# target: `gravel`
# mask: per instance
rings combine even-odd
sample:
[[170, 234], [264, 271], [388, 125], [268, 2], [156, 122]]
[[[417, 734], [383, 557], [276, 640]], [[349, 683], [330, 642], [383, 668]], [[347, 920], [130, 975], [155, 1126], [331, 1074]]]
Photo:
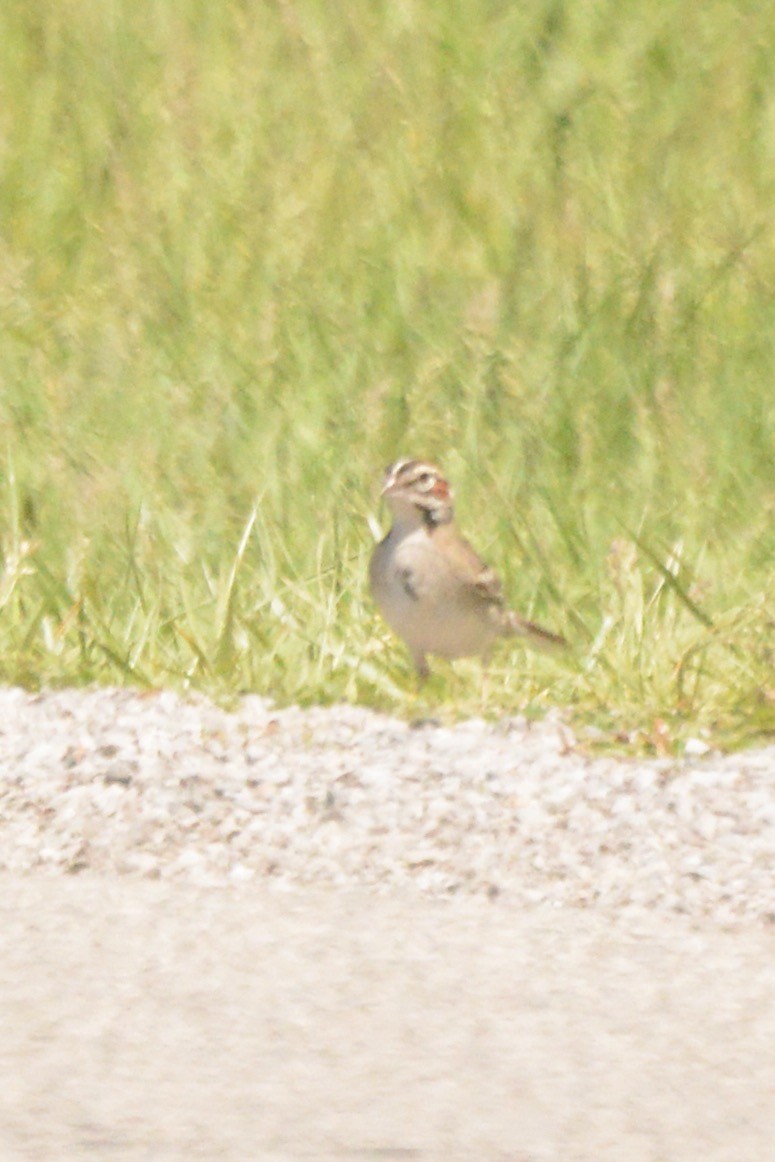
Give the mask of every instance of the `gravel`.
[[775, 747], [729, 756], [698, 751], [679, 761], [588, 758], [559, 714], [537, 723], [518, 718], [494, 724], [476, 718], [451, 726], [410, 724], [356, 707], [277, 709], [265, 698], [247, 697], [230, 713], [200, 698], [112, 689], [31, 693], [11, 688], [0, 691], [0, 868], [15, 873], [97, 873], [217, 886], [267, 880], [284, 887], [367, 887], [379, 890], [411, 885], [427, 895], [482, 894], [526, 905], [678, 913], [729, 923], [745, 917], [775, 923]]

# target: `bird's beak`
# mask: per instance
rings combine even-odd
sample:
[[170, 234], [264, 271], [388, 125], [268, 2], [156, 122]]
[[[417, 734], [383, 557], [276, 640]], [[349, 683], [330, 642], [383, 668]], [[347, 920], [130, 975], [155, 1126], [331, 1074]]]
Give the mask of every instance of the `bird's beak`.
[[389, 471], [386, 475], [380, 495], [382, 498], [389, 493], [395, 485], [396, 479], [396, 473], [393, 471]]

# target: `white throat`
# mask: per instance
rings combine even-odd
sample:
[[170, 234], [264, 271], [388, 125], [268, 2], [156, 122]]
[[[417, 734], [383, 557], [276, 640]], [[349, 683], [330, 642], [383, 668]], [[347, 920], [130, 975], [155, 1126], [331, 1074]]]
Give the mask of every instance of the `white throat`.
[[399, 496], [386, 498], [393, 520], [391, 533], [398, 537], [403, 537], [425, 526], [426, 522], [422, 511], [411, 501]]

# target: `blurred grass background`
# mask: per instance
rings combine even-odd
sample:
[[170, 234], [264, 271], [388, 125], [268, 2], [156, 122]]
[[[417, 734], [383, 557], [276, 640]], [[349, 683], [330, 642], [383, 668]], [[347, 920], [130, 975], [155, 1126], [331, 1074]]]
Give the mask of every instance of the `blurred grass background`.
[[477, 664], [439, 665], [429, 699], [451, 713], [500, 713], [562, 705], [609, 738], [672, 754], [689, 735], [732, 746], [775, 732], [775, 10], [757, 3], [558, 0], [360, 0], [333, 6], [321, 0], [144, 0], [4, 0], [0, 19], [0, 679], [27, 685], [100, 682], [192, 686], [222, 697], [248, 689], [299, 702], [347, 699], [410, 713], [418, 705], [405, 652], [379, 622], [364, 587], [383, 465], [402, 454], [437, 458], [455, 483], [462, 527], [502, 576], [514, 606], [573, 638], [576, 651], [564, 664], [503, 648], [483, 681]]

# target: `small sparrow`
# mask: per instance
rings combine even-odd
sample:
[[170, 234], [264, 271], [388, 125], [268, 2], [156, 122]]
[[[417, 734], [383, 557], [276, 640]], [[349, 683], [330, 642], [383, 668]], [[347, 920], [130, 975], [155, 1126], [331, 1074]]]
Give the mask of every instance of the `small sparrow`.
[[428, 653], [449, 659], [484, 654], [500, 636], [516, 636], [539, 648], [565, 647], [565, 639], [526, 620], [505, 607], [499, 579], [493, 570], [485, 565], [454, 525], [453, 493], [447, 481], [436, 466], [421, 460], [399, 460], [387, 468], [382, 491], [393, 517], [392, 528], [374, 550], [369, 571], [371, 591], [380, 612], [393, 631], [406, 642], [421, 680], [429, 676]]

